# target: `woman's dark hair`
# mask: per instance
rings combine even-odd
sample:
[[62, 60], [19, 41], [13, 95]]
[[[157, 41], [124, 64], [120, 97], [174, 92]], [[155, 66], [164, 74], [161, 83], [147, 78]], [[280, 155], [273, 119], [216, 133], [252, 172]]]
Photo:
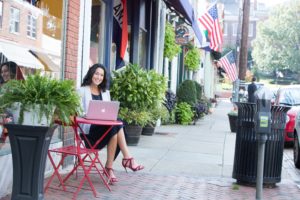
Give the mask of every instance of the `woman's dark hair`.
[[[2, 68], [3, 66], [7, 66], [10, 73], [10, 78], [12, 79], [16, 79], [17, 64], [15, 62], [9, 61], [7, 62], [5, 62], [0, 65], [0, 73], [2, 72]], [[2, 84], [4, 81], [2, 77], [1, 78], [0, 80]]]
[[92, 82], [92, 78], [95, 73], [97, 69], [98, 68], [99, 68], [103, 69], [104, 73], [104, 77], [102, 82], [98, 87], [101, 91], [105, 92], [106, 91], [107, 83], [107, 76], [106, 78], [107, 74], [106, 69], [102, 64], [94, 64], [94, 65], [90, 67], [87, 73], [84, 78], [82, 83], [81, 86], [90, 86]]

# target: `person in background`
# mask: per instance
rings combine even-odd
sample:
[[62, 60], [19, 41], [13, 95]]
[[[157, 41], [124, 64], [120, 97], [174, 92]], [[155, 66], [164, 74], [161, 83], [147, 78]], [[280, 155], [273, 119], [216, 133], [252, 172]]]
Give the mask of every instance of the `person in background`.
[[17, 64], [14, 62], [10, 61], [8, 62], [2, 63], [0, 66], [0, 73], [1, 77], [0, 81], [1, 81], [0, 83], [1, 85], [7, 82], [12, 79], [16, 79], [17, 69]]
[[[137, 164], [136, 162], [130, 154], [125, 138], [124, 130], [122, 125], [120, 126], [114, 126], [111, 130], [106, 136], [100, 143], [96, 148], [100, 149], [107, 145], [107, 159], [105, 167], [111, 179], [112, 183], [117, 182], [117, 179], [114, 173], [113, 168], [113, 162], [117, 155], [117, 149], [119, 148], [123, 154], [122, 165], [127, 172], [127, 167], [133, 171], [138, 171], [144, 169], [144, 166]], [[94, 64], [88, 71], [84, 78], [81, 86], [79, 89], [79, 94], [81, 98], [81, 102], [84, 113], [88, 112], [87, 111], [90, 100], [98, 100], [109, 101], [111, 100], [109, 90], [107, 90], [107, 75], [106, 70], [104, 66], [100, 64]], [[94, 145], [96, 142], [109, 127], [106, 126], [83, 124], [81, 126], [89, 141]]]
[[255, 85], [256, 77], [253, 77], [252, 79], [252, 83], [248, 85], [248, 89], [247, 87], [248, 93], [248, 102], [251, 103], [255, 103], [255, 97], [254, 93], [256, 92], [257, 88], [256, 83]]
[[[8, 82], [9, 80], [16, 79], [17, 66], [18, 65], [14, 62], [8, 61], [10, 62], [5, 62], [0, 65], [0, 86]], [[7, 131], [2, 125], [6, 123], [9, 123], [13, 121], [12, 114], [8, 111], [7, 111], [3, 114], [1, 114], [1, 121], [0, 123], [2, 124], [0, 128], [0, 134], [1, 132], [0, 138], [0, 142], [5, 142], [7, 137], [8, 132]]]

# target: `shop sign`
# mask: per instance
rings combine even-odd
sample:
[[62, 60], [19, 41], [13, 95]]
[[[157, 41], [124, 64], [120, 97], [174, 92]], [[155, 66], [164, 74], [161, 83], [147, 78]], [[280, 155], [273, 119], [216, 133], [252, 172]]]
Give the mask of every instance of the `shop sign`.
[[177, 25], [175, 29], [175, 35], [176, 33], [175, 40], [176, 38], [176, 43], [180, 45], [185, 45], [189, 43], [190, 37], [188, 26], [187, 28], [185, 25], [181, 24], [182, 25]]

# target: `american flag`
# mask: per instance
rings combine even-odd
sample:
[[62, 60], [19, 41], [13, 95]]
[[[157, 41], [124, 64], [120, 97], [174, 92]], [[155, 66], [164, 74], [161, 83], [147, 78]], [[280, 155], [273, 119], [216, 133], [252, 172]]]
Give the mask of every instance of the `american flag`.
[[228, 53], [220, 59], [220, 62], [227, 75], [229, 79], [233, 82], [237, 79], [238, 79], [237, 75], [237, 71], [235, 63], [235, 61], [232, 51], [231, 51]]
[[220, 27], [218, 16], [217, 6], [215, 3], [211, 8], [206, 11], [199, 19], [200, 22], [203, 26], [208, 31], [210, 39], [210, 47], [211, 49], [216, 51], [219, 50], [220, 52], [223, 40], [222, 35], [222, 31]]

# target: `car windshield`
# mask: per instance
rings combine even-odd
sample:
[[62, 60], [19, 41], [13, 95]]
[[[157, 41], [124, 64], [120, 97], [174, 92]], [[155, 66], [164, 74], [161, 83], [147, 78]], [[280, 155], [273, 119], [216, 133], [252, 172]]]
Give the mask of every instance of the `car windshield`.
[[291, 88], [287, 90], [284, 90], [281, 96], [280, 95], [279, 103], [285, 105], [300, 105], [300, 89], [298, 88], [292, 88], [291, 90]]

